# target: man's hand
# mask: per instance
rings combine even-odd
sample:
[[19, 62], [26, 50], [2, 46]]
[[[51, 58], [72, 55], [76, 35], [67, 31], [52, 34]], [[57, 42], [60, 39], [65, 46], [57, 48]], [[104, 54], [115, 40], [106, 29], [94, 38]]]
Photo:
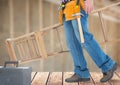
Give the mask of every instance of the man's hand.
[[86, 0], [85, 3], [85, 11], [88, 15], [89, 14], [93, 11], [94, 7], [93, 4], [93, 0]]

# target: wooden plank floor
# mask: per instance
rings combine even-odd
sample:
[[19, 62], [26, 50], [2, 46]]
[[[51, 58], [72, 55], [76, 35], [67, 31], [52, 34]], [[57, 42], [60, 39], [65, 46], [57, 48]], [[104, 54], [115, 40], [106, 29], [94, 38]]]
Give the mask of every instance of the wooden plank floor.
[[73, 83], [69, 83], [65, 82], [65, 79], [71, 76], [72, 74], [73, 76], [73, 72], [33, 72], [32, 75], [32, 80], [33, 78], [32, 83], [31, 85], [120, 85], [120, 72], [115, 72], [114, 76], [113, 77], [110, 81], [103, 83], [100, 82], [100, 77], [101, 79], [102, 75], [100, 72], [91, 72], [91, 80], [87, 82], [81, 82]]

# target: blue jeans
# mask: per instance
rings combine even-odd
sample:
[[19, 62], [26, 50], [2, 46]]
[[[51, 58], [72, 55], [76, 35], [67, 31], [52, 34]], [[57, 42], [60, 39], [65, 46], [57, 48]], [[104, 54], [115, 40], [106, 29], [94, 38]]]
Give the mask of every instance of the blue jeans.
[[86, 14], [84, 10], [81, 10], [81, 13], [85, 16], [81, 17], [81, 23], [83, 30], [84, 37], [85, 41], [84, 43], [81, 43], [80, 38], [80, 36], [78, 28], [77, 20], [74, 20], [66, 21], [64, 16], [64, 27], [66, 38], [67, 46], [69, 49], [73, 59], [74, 63], [74, 72], [80, 76], [82, 78], [89, 78], [90, 76], [89, 70], [88, 70], [85, 58], [84, 57], [82, 48], [85, 48], [88, 53], [96, 64], [102, 71], [102, 72], [106, 72], [112, 68], [115, 63], [116, 62], [112, 60], [109, 56], [105, 54], [96, 41], [93, 36], [88, 30], [88, 14]]

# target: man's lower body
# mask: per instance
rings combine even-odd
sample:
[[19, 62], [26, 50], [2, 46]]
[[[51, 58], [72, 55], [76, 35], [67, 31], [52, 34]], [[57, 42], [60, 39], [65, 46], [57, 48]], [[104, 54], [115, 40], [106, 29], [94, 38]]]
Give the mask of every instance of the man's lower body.
[[[77, 20], [75, 20], [65, 21], [65, 16], [64, 19], [64, 26], [66, 38], [67, 46], [69, 49], [73, 59], [74, 63], [74, 68], [75, 66], [74, 71], [75, 73], [70, 80], [70, 78], [66, 79], [67, 82], [76, 82], [76, 80], [73, 80], [78, 77], [79, 78], [78, 81], [88, 81], [90, 77], [90, 75], [89, 71], [87, 67], [86, 61], [84, 57], [83, 50], [82, 52], [82, 47], [85, 48], [88, 53], [96, 64], [102, 71], [104, 76], [103, 77], [101, 80], [101, 82], [104, 82], [110, 80], [112, 78], [113, 74], [117, 67], [116, 63], [107, 55], [105, 54], [96, 41], [93, 36], [88, 30], [88, 14], [85, 13], [85, 11], [81, 10], [81, 12], [84, 16], [81, 17], [81, 23], [83, 30], [83, 31], [85, 42], [81, 44], [79, 31], [78, 26]], [[109, 74], [111, 75], [108, 75]]]

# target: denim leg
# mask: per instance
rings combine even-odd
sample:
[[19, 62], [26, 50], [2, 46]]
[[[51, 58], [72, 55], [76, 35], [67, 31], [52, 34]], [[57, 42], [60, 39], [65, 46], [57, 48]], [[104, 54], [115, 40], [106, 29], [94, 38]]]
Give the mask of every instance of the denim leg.
[[85, 61], [84, 57], [81, 45], [77, 39], [75, 35], [74, 29], [72, 25], [72, 22], [70, 21], [65, 21], [64, 19], [64, 26], [66, 38], [67, 46], [69, 49], [72, 56], [74, 63], [74, 68], [75, 66], [74, 71], [74, 72], [80, 76], [82, 78], [89, 78], [90, 76], [89, 72], [87, 68], [86, 59]]
[[[93, 37], [93, 36], [88, 30], [88, 14], [87, 14], [82, 10], [81, 9], [82, 14], [84, 14], [83, 18], [82, 16], [81, 19], [81, 23], [83, 30], [84, 37], [85, 41], [85, 43], [81, 45], [87, 50], [88, 53], [92, 58], [99, 68], [101, 68], [102, 72], [105, 72], [111, 69], [115, 63], [116, 62], [112, 60], [109, 56], [105, 54], [99, 45]], [[75, 30], [76, 36], [79, 36], [78, 31], [79, 30], [75, 28], [79, 28], [75, 26], [78, 26], [76, 25], [76, 21], [74, 20], [72, 21], [74, 30]], [[77, 40], [81, 41], [79, 39], [81, 38], [77, 37], [78, 38], [80, 38]]]

